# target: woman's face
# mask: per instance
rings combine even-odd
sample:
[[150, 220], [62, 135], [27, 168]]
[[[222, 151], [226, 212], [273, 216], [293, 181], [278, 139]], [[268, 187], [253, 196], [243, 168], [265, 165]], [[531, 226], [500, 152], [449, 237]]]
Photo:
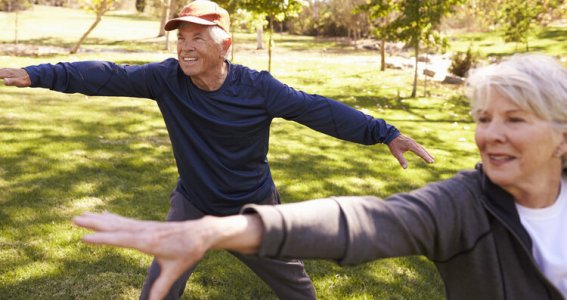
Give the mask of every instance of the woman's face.
[[538, 117], [532, 112], [523, 110], [509, 99], [494, 91], [486, 105], [477, 112], [477, 126], [475, 134], [475, 139], [480, 152], [483, 168], [487, 175], [492, 181], [510, 192], [516, 189], [524, 189], [535, 184], [551, 183], [561, 176], [562, 162], [558, 150], [564, 141], [564, 134], [552, 128], [551, 123]]

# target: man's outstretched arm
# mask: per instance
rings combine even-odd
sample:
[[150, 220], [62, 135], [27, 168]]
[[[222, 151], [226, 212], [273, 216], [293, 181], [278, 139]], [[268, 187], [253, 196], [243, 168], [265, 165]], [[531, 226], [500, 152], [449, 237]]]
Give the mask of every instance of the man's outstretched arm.
[[387, 144], [391, 152], [403, 168], [407, 168], [407, 162], [402, 153], [409, 151], [414, 153], [428, 163], [434, 163], [432, 155], [427, 152], [424, 147], [408, 136], [402, 135], [394, 126], [379, 118], [375, 118], [338, 101], [318, 95], [306, 93], [292, 88], [280, 82], [267, 73], [262, 73], [263, 86], [266, 99], [266, 108], [273, 117], [280, 117], [300, 123], [320, 132], [343, 140], [366, 145], [373, 145], [379, 143]]
[[31, 80], [28, 74], [24, 69], [14, 68], [0, 68], [0, 79], [3, 79], [6, 86], [27, 87], [31, 87]]

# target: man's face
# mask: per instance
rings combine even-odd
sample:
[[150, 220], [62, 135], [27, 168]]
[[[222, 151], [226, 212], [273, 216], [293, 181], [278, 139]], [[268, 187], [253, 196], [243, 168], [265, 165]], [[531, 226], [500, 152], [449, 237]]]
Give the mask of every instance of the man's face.
[[208, 26], [191, 23], [184, 23], [178, 30], [178, 35], [177, 50], [180, 67], [187, 76], [191, 76], [193, 80], [206, 80], [212, 76], [214, 77], [222, 68], [224, 61], [224, 52], [221, 45], [216, 43], [210, 35]]

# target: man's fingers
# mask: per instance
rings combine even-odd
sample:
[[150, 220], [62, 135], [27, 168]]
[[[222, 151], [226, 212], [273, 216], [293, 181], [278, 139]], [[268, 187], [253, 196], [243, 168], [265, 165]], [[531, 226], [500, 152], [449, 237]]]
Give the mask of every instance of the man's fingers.
[[117, 231], [118, 230], [126, 232], [134, 232], [143, 229], [144, 225], [147, 221], [140, 221], [123, 217], [121, 216], [106, 212], [101, 214], [91, 213], [84, 213], [83, 215], [73, 218], [73, 223], [81, 227], [96, 231], [107, 232]]
[[402, 154], [407, 151], [411, 151], [420, 157], [429, 164], [434, 162], [433, 156], [428, 153], [423, 147], [412, 139], [404, 135], [400, 135], [397, 137], [388, 144], [389, 149], [394, 156], [399, 162], [404, 169], [407, 168], [407, 162]]
[[115, 225], [116, 221], [113, 222], [112, 217], [106, 214], [100, 214], [84, 213], [83, 215], [73, 218], [73, 223], [81, 227], [92, 230], [105, 232], [109, 231], [113, 231], [117, 229]]
[[420, 145], [416, 143], [416, 146], [411, 149], [414, 153], [420, 157], [425, 161], [428, 163], [433, 163], [434, 161], [434, 159], [432, 155], [428, 152]]
[[28, 87], [31, 86], [31, 80], [28, 74], [24, 69], [8, 68], [0, 69], [0, 79], [4, 79], [4, 84], [7, 86]]
[[404, 170], [405, 169], [407, 168], [407, 162], [404, 156], [402, 151], [394, 151], [396, 152], [392, 152], [392, 153]]
[[173, 278], [172, 274], [170, 274], [169, 270], [162, 268], [161, 272], [159, 276], [153, 284], [150, 291], [149, 300], [159, 300], [164, 299], [174, 282], [178, 278]]
[[4, 84], [7, 86], [22, 86], [24, 85], [24, 81], [20, 78], [5, 78], [4, 80]]
[[140, 249], [140, 245], [139, 238], [134, 233], [126, 232], [100, 232], [97, 233], [86, 235], [82, 238], [83, 241], [90, 244], [97, 244], [113, 246], [119, 247], [134, 248], [139, 250], [145, 252], [146, 249]]

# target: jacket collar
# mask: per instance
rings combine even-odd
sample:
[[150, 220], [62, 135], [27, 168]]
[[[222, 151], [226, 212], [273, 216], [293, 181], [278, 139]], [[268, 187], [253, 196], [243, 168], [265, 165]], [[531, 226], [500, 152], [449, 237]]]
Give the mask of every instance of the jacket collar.
[[483, 194], [485, 195], [482, 200], [488, 209], [494, 216], [502, 221], [507, 228], [517, 235], [520, 240], [531, 250], [532, 245], [531, 238], [521, 223], [519, 215], [515, 205], [515, 201], [512, 195], [497, 185], [492, 182], [484, 172], [481, 163], [477, 163], [476, 168], [480, 174]]

